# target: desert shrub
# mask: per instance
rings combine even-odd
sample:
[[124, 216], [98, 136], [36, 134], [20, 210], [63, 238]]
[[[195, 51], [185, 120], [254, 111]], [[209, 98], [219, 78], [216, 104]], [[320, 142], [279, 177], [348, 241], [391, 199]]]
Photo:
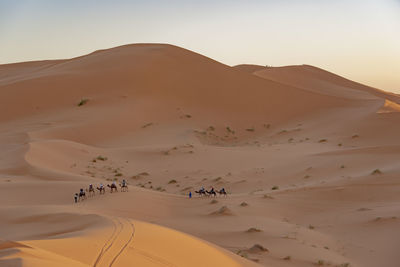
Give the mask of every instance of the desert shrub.
[[174, 179], [171, 180], [167, 183], [170, 184], [174, 184], [178, 182]]
[[245, 252], [241, 250], [237, 252], [237, 256], [238, 255], [244, 258], [248, 258], [248, 254]]
[[252, 227], [247, 230], [245, 231], [250, 233], [257, 232], [262, 232], [262, 230], [254, 227]]
[[86, 104], [89, 100], [89, 99], [84, 98], [82, 99], [81, 99], [79, 103], [78, 102], [77, 106], [82, 106]]
[[107, 159], [108, 158], [100, 155], [96, 157], [97, 160], [106, 161]]
[[274, 190], [278, 190], [279, 188], [279, 186], [274, 186], [270, 189]]
[[226, 126], [226, 130], [230, 133], [234, 134], [236, 132], [233, 130], [228, 126], [227, 128]]
[[150, 126], [154, 124], [152, 123], [148, 123], [144, 125], [143, 124], [142, 128], [145, 128]]
[[374, 175], [378, 174], [382, 174], [382, 171], [379, 169], [375, 169], [374, 172], [373, 170], [371, 174]]

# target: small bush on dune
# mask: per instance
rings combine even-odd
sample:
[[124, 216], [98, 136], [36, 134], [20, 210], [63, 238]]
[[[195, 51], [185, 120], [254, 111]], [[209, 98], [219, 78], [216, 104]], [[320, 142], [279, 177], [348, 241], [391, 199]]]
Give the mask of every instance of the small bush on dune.
[[270, 189], [273, 190], [278, 190], [279, 188], [279, 186], [274, 186]]
[[380, 169], [375, 169], [374, 172], [373, 170], [371, 174], [374, 175], [378, 174], [382, 174], [382, 173]]
[[263, 231], [259, 229], [254, 227], [252, 227], [247, 230], [246, 231], [246, 232], [251, 233], [257, 232], [261, 232]]
[[317, 142], [322, 143], [327, 142], [327, 139], [321, 139]]
[[246, 251], [248, 251], [250, 253], [258, 253], [269, 252], [269, 250], [261, 245], [260, 244], [256, 244], [254, 245]]
[[98, 160], [105, 161], [108, 160], [106, 159], [108, 158], [100, 155], [99, 156], [98, 155], [96, 159]]
[[167, 191], [165, 189], [160, 186], [156, 188], [156, 190], [162, 192]]
[[230, 128], [231, 127], [226, 127], [226, 129], [229, 133], [234, 134], [235, 134], [235, 131]]
[[174, 184], [178, 182], [174, 179], [171, 180], [167, 183], [170, 184]]
[[142, 128], [145, 128], [153, 125], [153, 123], [148, 123], [144, 125], [143, 124]]
[[79, 103], [78, 102], [77, 106], [82, 106], [86, 104], [89, 100], [90, 99], [83, 98], [85, 99], [81, 99]]
[[240, 249], [237, 253], [237, 255], [238, 255], [244, 258], [248, 258], [248, 254], [245, 252], [241, 250]]
[[287, 261], [291, 260], [291, 256], [287, 256], [282, 259], [284, 260], [289, 260]]

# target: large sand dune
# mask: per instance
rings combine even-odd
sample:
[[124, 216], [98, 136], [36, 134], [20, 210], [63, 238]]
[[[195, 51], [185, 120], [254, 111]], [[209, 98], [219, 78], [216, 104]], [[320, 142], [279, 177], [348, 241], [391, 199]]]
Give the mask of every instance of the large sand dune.
[[[159, 44], [135, 44], [99, 51], [74, 59], [0, 65], [0, 243], [0, 266], [316, 266], [399, 266], [398, 246], [400, 222], [399, 140], [400, 129], [399, 96], [359, 84], [312, 66], [292, 66], [276, 68], [250, 65], [230, 67], [198, 54], [175, 46]], [[114, 179], [128, 179], [129, 192], [98, 194], [76, 204], [72, 202], [74, 193], [90, 184], [109, 184]], [[227, 188], [228, 196], [187, 198], [188, 193], [203, 187]]]

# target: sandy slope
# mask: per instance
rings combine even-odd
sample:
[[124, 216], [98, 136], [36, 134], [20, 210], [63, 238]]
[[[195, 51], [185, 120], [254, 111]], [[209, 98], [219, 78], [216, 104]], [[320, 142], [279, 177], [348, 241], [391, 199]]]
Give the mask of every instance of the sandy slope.
[[[396, 252], [400, 224], [399, 139], [400, 127], [399, 96], [358, 84], [312, 66], [294, 66], [275, 68], [248, 65], [237, 67], [229, 67], [187, 50], [170, 45], [150, 44], [136, 44], [98, 51], [75, 59], [20, 63], [0, 66], [0, 257], [1, 266], [207, 266], [316, 266], [399, 266], [400, 258]], [[77, 204], [73, 203], [73, 193], [89, 184], [109, 183], [114, 179], [128, 178], [129, 191], [95, 196]], [[187, 197], [187, 193], [202, 187], [225, 187], [229, 193], [227, 197]], [[89, 99], [85, 105], [77, 106], [81, 99]]]

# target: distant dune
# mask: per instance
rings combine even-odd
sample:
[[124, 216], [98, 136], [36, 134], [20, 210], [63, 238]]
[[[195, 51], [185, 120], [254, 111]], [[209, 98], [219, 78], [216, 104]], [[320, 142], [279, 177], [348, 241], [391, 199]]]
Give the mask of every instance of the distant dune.
[[[133, 44], [94, 52], [77, 58], [0, 65], [0, 222], [0, 266], [324, 266], [397, 267], [399, 263], [396, 234], [400, 226], [400, 191], [398, 155], [400, 144], [400, 99], [397, 95], [354, 82], [313, 66], [266, 67], [255, 65], [228, 66], [183, 48], [165, 44]], [[82, 188], [88, 198], [74, 204], [74, 195]], [[120, 184], [123, 178], [127, 180], [129, 188], [122, 193]], [[225, 187], [227, 194], [212, 194], [212, 187], [217, 191]], [[105, 185], [106, 193], [100, 195], [97, 186]], [[118, 191], [111, 193], [110, 186], [115, 180]], [[202, 186], [207, 190], [206, 196], [196, 193]], [[95, 193], [89, 191], [89, 184], [93, 184]]]
[[244, 72], [250, 73], [254, 73], [255, 72], [263, 69], [267, 67], [259, 65], [245, 64], [240, 64], [242, 65], [238, 65], [234, 66], [234, 68]]

